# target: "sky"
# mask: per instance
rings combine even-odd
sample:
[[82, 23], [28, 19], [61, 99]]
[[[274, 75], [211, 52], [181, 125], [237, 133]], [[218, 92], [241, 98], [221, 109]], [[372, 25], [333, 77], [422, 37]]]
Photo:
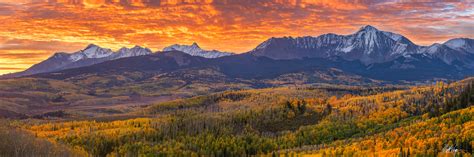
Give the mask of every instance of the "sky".
[[84, 48], [91, 43], [116, 50], [122, 47], [144, 46], [156, 51], [173, 44], [191, 44], [196, 41], [202, 48], [241, 53], [251, 50], [260, 43], [271, 37], [294, 36], [316, 36], [327, 33], [350, 34], [355, 32], [364, 25], [372, 25], [381, 30], [394, 32], [404, 35], [418, 45], [429, 45], [433, 43], [442, 43], [449, 39], [461, 37], [474, 38], [474, 1], [470, 0], [460, 1], [419, 1], [347, 0], [343, 1], [339, 0], [0, 0], [0, 74], [22, 71], [36, 63], [46, 59], [56, 52], [74, 52]]

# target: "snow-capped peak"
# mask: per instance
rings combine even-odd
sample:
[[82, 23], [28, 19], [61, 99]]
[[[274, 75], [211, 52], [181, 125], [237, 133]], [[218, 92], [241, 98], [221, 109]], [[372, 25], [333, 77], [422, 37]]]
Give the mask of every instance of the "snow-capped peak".
[[132, 48], [128, 48], [124, 47], [115, 52], [110, 49], [105, 49], [93, 44], [90, 44], [83, 50], [70, 54], [69, 59], [70, 61], [75, 62], [85, 59], [103, 59], [110, 60], [128, 57], [147, 55], [152, 53], [151, 49], [140, 47], [141, 46], [136, 46]]
[[74, 62], [80, 60], [88, 58], [103, 58], [111, 56], [113, 53], [113, 51], [109, 49], [105, 49], [93, 44], [90, 44], [83, 50], [76, 52], [72, 54], [71, 55], [69, 59]]
[[119, 58], [129, 57], [138, 56], [147, 55], [152, 53], [152, 51], [150, 49], [141, 47], [139, 46], [134, 46], [132, 49], [124, 47], [120, 49], [116, 54], [115, 52], [114, 58], [118, 59]]
[[210, 51], [201, 49], [199, 45], [198, 44], [194, 42], [192, 45], [183, 45], [175, 44], [164, 48], [163, 51], [180, 51], [188, 54], [194, 56], [198, 56], [206, 58], [216, 58], [233, 55], [233, 53], [225, 52], [221, 52], [216, 50], [212, 50]]
[[453, 50], [464, 51], [470, 53], [474, 53], [474, 39], [462, 38], [457, 38], [449, 40], [443, 44], [447, 46], [450, 48], [455, 49]]
[[89, 44], [84, 50], [85, 50], [93, 48], [101, 48], [97, 45], [93, 44]]
[[358, 32], [377, 32], [380, 31], [376, 28], [370, 25], [366, 25], [366, 26], [361, 27]]
[[[402, 37], [398, 35], [393, 33], [380, 31], [376, 28], [370, 25], [368, 25], [360, 28], [360, 30], [351, 36], [349, 36], [351, 42], [352, 40], [351, 47], [358, 47], [358, 48], [363, 50], [364, 54], [370, 55], [370, 54], [374, 53], [380, 56], [380, 57], [385, 56], [389, 56], [393, 54], [394, 53], [401, 54], [401, 52], [390, 52], [393, 47], [396, 46], [398, 40], [401, 40]], [[400, 49], [397, 51], [403, 50], [404, 52], [404, 49]]]
[[102, 58], [110, 56], [112, 53], [113, 55], [113, 51], [109, 49], [105, 49], [97, 46], [94, 46], [90, 47], [84, 50], [83, 53], [84, 54], [89, 58]]
[[201, 49], [199, 45], [195, 42], [194, 41], [192, 45], [191, 46], [191, 47], [196, 48], [197, 48]]

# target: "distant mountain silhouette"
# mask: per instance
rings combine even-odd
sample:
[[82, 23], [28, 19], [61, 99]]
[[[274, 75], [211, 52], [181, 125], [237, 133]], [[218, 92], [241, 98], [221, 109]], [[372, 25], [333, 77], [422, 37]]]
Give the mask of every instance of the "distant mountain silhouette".
[[[418, 81], [438, 79], [459, 79], [474, 73], [474, 40], [465, 38], [452, 39], [442, 44], [434, 44], [430, 46], [420, 46], [413, 43], [401, 35], [389, 32], [381, 31], [371, 26], [364, 26], [354, 34], [348, 35], [325, 34], [318, 37], [297, 37], [271, 38], [264, 42], [248, 53], [240, 54], [224, 53], [216, 50], [212, 51], [203, 50], [195, 43], [189, 46], [183, 45], [173, 45], [164, 49], [164, 52], [151, 53], [149, 49], [138, 47], [130, 49], [122, 49], [114, 53], [108, 49], [104, 49], [94, 45], [89, 46], [84, 50], [71, 54], [59, 53], [23, 72], [19, 76], [33, 75], [35, 77], [42, 77], [58, 79], [64, 79], [92, 74], [109, 75], [119, 75], [127, 72], [140, 71], [150, 76], [178, 74], [185, 75], [199, 69], [211, 69], [229, 80], [251, 80], [255, 81], [273, 79], [297, 73], [303, 73], [320, 78], [316, 75], [327, 74], [336, 70], [338, 74], [346, 76], [360, 76], [368, 80], [399, 81]], [[318, 82], [317, 78], [311, 82]]]

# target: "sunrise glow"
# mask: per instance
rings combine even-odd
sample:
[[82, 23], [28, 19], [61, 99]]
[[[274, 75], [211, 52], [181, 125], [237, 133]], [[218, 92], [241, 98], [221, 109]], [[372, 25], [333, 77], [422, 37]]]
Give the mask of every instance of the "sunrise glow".
[[171, 0], [152, 1], [148, 0], [0, 0], [0, 68], [0, 74], [21, 71], [59, 51], [72, 52], [84, 48], [87, 44], [92, 43], [105, 47], [115, 49], [137, 45], [148, 47], [155, 51], [172, 44], [189, 44], [196, 42], [206, 49], [214, 49], [239, 53], [247, 52], [268, 38], [286, 36], [316, 36], [327, 33], [349, 34], [355, 31], [361, 26], [369, 24], [381, 29], [401, 33], [418, 44], [423, 45], [439, 42], [443, 42], [451, 38], [462, 37], [474, 38], [474, 2], [381, 2], [325, 0]]

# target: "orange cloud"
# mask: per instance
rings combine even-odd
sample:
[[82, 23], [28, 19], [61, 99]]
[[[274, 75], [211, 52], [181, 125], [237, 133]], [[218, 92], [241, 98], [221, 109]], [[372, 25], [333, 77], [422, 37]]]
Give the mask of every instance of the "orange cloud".
[[[474, 37], [474, 30], [470, 27], [474, 26], [474, 2], [412, 2], [408, 1], [396, 2], [379, 2], [358, 0], [352, 1], [340, 0], [187, 0], [52, 0], [0, 0], [0, 51], [1, 63], [8, 63], [13, 66], [0, 65], [0, 69], [5, 68], [11, 71], [18, 67], [24, 68], [31, 66], [31, 62], [46, 58], [56, 51], [71, 51], [80, 49], [89, 43], [94, 43], [104, 47], [115, 49], [125, 46], [142, 45], [158, 50], [171, 44], [189, 44], [197, 41], [203, 48], [237, 52], [246, 52], [268, 38], [275, 36], [315, 36], [326, 33], [350, 34], [363, 25], [370, 24], [385, 30], [401, 33], [411, 39], [416, 43], [425, 45], [435, 42], [441, 42], [456, 37]], [[19, 57], [24, 53], [38, 53], [29, 58]], [[51, 47], [37, 47], [33, 43], [40, 43]], [[10, 46], [13, 42], [21, 45], [16, 47]]]

